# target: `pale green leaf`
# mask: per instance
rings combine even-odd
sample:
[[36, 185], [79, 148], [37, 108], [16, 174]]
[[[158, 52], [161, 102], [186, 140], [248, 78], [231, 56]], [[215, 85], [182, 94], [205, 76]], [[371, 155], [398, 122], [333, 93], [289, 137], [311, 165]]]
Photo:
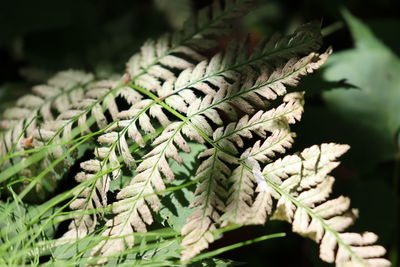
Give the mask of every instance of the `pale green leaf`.
[[325, 77], [330, 81], [340, 80], [344, 79], [349, 83], [357, 87], [354, 89], [341, 89], [325, 92], [323, 97], [330, 109], [355, 126], [362, 128], [368, 135], [374, 138], [367, 144], [370, 146], [369, 150], [373, 153], [373, 157], [379, 160], [392, 158], [396, 152], [396, 145], [395, 141], [400, 127], [400, 75], [400, 59], [374, 35], [370, 29], [362, 22], [353, 16], [347, 11], [343, 11], [344, 18], [348, 24], [355, 43], [355, 48], [336, 53], [330, 57], [325, 70]]

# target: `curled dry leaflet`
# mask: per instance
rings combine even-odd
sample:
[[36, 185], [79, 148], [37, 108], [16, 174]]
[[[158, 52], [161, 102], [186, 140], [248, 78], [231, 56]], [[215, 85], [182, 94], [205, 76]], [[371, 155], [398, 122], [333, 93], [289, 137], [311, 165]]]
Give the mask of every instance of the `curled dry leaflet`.
[[[23, 153], [20, 159], [26, 175], [34, 176], [37, 172], [51, 176], [55, 169], [50, 167], [56, 160], [58, 166], [68, 169], [74, 164], [64, 158], [77, 143], [71, 141], [90, 142], [94, 145], [92, 158], [79, 163], [81, 170], [73, 177], [81, 185], [74, 189], [69, 209], [76, 211], [67, 231], [58, 240], [58, 245], [75, 242], [89, 235], [98, 235], [99, 241], [92, 247], [88, 256], [98, 265], [107, 263], [113, 256], [137, 245], [135, 233], [146, 232], [159, 218], [158, 214], [163, 207], [162, 198], [168, 194], [168, 187], [176, 176], [172, 164], [183, 162], [182, 153], [189, 153], [193, 142], [204, 146], [197, 159], [199, 165], [186, 182], [192, 180], [195, 186], [194, 197], [190, 204], [191, 212], [180, 231], [181, 239], [179, 251], [181, 263], [188, 263], [218, 237], [217, 230], [228, 226], [266, 224], [270, 220], [283, 220], [291, 223], [294, 232], [313, 240], [320, 245], [320, 259], [341, 266], [390, 266], [390, 262], [383, 258], [386, 249], [376, 244], [377, 236], [371, 232], [359, 233], [344, 232], [358, 216], [357, 210], [351, 209], [349, 197], [329, 198], [335, 178], [328, 174], [339, 165], [337, 159], [350, 148], [346, 145], [327, 143], [312, 146], [296, 154], [284, 155], [292, 145], [295, 137], [289, 126], [300, 120], [303, 112], [303, 93], [294, 90], [301, 77], [315, 71], [326, 61], [332, 49], [319, 53], [322, 41], [319, 26], [311, 23], [301, 26], [293, 33], [285, 36], [277, 34], [261, 42], [250, 50], [247, 41], [234, 41], [213, 56], [209, 56], [210, 49], [215, 50], [218, 44], [214, 38], [230, 32], [233, 19], [249, 11], [253, 5], [250, 0], [228, 0], [223, 3], [216, 1], [185, 23], [182, 30], [145, 43], [140, 52], [131, 57], [126, 66], [126, 74], [119, 80], [97, 80], [93, 75], [78, 71], [59, 72], [45, 85], [33, 86], [32, 93], [19, 99], [14, 107], [5, 111], [0, 122], [3, 130], [0, 149], [2, 170], [15, 163], [10, 155], [29, 149], [43, 155], [34, 161]], [[123, 177], [129, 177], [113, 199], [109, 199], [110, 184]]]

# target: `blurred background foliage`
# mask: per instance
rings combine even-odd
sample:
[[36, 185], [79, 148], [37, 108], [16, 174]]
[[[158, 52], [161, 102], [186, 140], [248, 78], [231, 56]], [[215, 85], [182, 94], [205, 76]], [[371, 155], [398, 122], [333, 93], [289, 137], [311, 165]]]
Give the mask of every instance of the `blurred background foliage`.
[[[308, 0], [294, 1], [260, 0], [255, 11], [242, 19], [241, 27], [232, 38], [242, 37], [243, 32], [250, 31], [252, 39], [258, 40], [276, 31], [289, 32], [298, 25], [313, 20], [321, 21], [325, 36], [325, 47], [332, 46], [335, 52], [323, 69], [301, 81], [301, 89], [306, 91], [306, 102], [304, 118], [294, 128], [298, 136], [295, 151], [310, 145], [323, 142], [335, 142], [351, 144], [352, 150], [342, 159], [343, 163], [335, 174], [337, 181], [334, 194], [344, 194], [352, 197], [353, 205], [360, 210], [360, 218], [352, 230], [359, 231], [371, 230], [379, 234], [381, 244], [388, 248], [388, 254], [394, 265], [398, 266], [398, 243], [400, 159], [400, 31], [400, 1], [390, 0], [336, 0]], [[12, 105], [14, 99], [28, 91], [31, 85], [43, 82], [55, 72], [66, 69], [81, 69], [93, 72], [100, 78], [122, 74], [125, 63], [147, 38], [156, 37], [166, 31], [178, 29], [182, 22], [196, 10], [208, 4], [209, 0], [165, 0], [143, 1], [118, 0], [114, 1], [100, 0], [17, 0], [9, 1], [1, 0], [0, 8], [0, 109]], [[286, 238], [259, 243], [226, 253], [221, 256], [252, 266], [326, 266], [318, 260], [318, 248], [310, 241], [289, 233]], [[262, 234], [283, 231], [290, 233], [290, 226], [272, 221], [265, 227], [249, 227], [232, 232], [214, 244], [213, 248], [253, 238]]]

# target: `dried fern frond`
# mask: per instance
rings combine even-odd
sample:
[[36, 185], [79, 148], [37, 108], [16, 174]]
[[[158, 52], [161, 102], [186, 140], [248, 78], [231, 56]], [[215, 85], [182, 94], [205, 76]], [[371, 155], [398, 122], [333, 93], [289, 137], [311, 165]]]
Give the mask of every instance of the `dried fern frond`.
[[[181, 132], [188, 121], [174, 123], [168, 126], [159, 137], [152, 144], [157, 146], [144, 157], [144, 161], [138, 166], [137, 170], [140, 173], [132, 179], [131, 185], [123, 189], [117, 197], [121, 200], [115, 204], [117, 208], [113, 211], [118, 214], [114, 219], [108, 223], [109, 229], [104, 234], [105, 236], [110, 235], [115, 236], [127, 234], [126, 227], [132, 227], [131, 231], [135, 229], [145, 230], [144, 225], [152, 222], [152, 216], [150, 212], [145, 212], [146, 215], [140, 216], [138, 212], [138, 207], [142, 207], [146, 202], [152, 204], [149, 204], [153, 211], [158, 212], [160, 203], [158, 199], [155, 195], [155, 190], [160, 191], [165, 189], [162, 175], [169, 179], [173, 178], [173, 174], [166, 159], [168, 157], [180, 162], [175, 143], [184, 151], [188, 149], [185, 141], [181, 135], [180, 130]], [[302, 109], [296, 105], [292, 106], [294, 102], [290, 102], [275, 110], [271, 110], [261, 116], [257, 113], [252, 120], [246, 122], [250, 124], [255, 122], [253, 126], [255, 129], [263, 123], [272, 121], [271, 116], [275, 115], [281, 119], [283, 118], [275, 114], [280, 113], [288, 115], [293, 113], [293, 116], [285, 117], [286, 121], [293, 122], [296, 117], [297, 119]], [[292, 75], [286, 75], [281, 79], [284, 81], [296, 81], [300, 75], [310, 72], [321, 64], [325, 60], [325, 56], [321, 56], [310, 55], [307, 59], [299, 60], [299, 64], [290, 64], [291, 68], [285, 68], [288, 70], [293, 71]], [[104, 242], [97, 247], [96, 253], [104, 255], [110, 255], [125, 246], [129, 246], [133, 241], [126, 242], [120, 239], [114, 239]], [[221, 103], [232, 101], [242, 96], [238, 91], [236, 96], [228, 95], [221, 95]], [[200, 115], [215, 107], [206, 102], [203, 106], [205, 109], [196, 115]], [[246, 133], [233, 128], [229, 124], [228, 128], [234, 131], [237, 137]], [[281, 81], [277, 79], [267, 85], [272, 88]], [[227, 135], [234, 139], [232, 131], [227, 131]], [[245, 122], [248, 117], [244, 117], [238, 124]], [[259, 83], [253, 90], [262, 88]], [[112, 245], [116, 241], [120, 245]], [[278, 75], [271, 75], [271, 77], [278, 77]], [[191, 107], [197, 107], [194, 103]], [[151, 199], [146, 201], [149, 195]], [[118, 208], [118, 206], [122, 206], [125, 208]], [[199, 142], [204, 142], [201, 138]], [[244, 88], [245, 91], [250, 88]], [[224, 143], [220, 142], [226, 147]], [[140, 202], [141, 206], [137, 203]]]
[[[155, 42], [150, 41], [143, 45], [141, 52], [133, 56], [127, 64], [128, 79], [132, 79], [135, 83], [143, 85], [154, 91], [164, 79], [175, 77], [181, 71], [204, 59], [197, 51], [203, 50], [215, 44], [208, 38], [219, 34], [227, 34], [229, 25], [228, 21], [248, 11], [252, 1], [246, 0], [238, 0], [236, 1], [226, 1], [225, 6], [221, 6], [219, 1], [215, 1], [214, 5], [201, 10], [197, 18], [192, 19], [186, 23], [182, 32], [164, 36]], [[143, 145], [142, 132], [151, 133], [155, 131], [151, 117], [155, 117], [163, 127], [170, 123], [160, 106], [150, 99], [146, 99], [141, 95], [128, 87], [117, 86], [109, 91], [110, 98], [120, 95], [131, 105], [129, 109], [118, 113], [113, 119], [118, 119], [118, 122], [109, 128], [108, 132], [98, 138], [98, 142], [103, 146], [98, 149], [96, 162], [105, 168], [110, 165], [115, 168], [120, 165], [117, 158], [122, 155], [126, 164], [131, 165], [134, 159], [129, 150], [126, 137], [132, 138], [138, 144]], [[76, 111], [69, 111], [72, 116], [67, 116], [65, 121], [57, 121], [55, 125], [68, 125], [66, 132], [70, 132], [74, 119], [82, 123], [86, 123], [86, 117], [77, 113]], [[119, 171], [115, 171], [103, 181], [118, 178]], [[101, 120], [97, 120], [96, 126], [100, 129], [105, 127]], [[88, 172], [84, 169], [77, 180], [82, 181], [81, 177], [86, 177], [83, 173]], [[96, 105], [108, 105], [102, 101], [95, 101]], [[85, 193], [86, 201], [90, 201], [91, 197]], [[86, 97], [81, 103], [91, 102]], [[81, 226], [75, 222], [76, 227], [78, 231]], [[80, 209], [81, 205], [72, 205]], [[86, 204], [85, 207], [95, 207]], [[183, 147], [186, 152], [189, 148]], [[101, 113], [96, 112], [100, 118]], [[144, 161], [139, 167], [144, 165]], [[90, 171], [87, 175], [91, 176]], [[80, 106], [87, 106], [78, 104]]]
[[[68, 109], [63, 112], [53, 121], [43, 123], [34, 133], [34, 136], [37, 140], [37, 145], [40, 146], [47, 142], [56, 138], [67, 140], [72, 139], [72, 130], [76, 127], [74, 124], [78, 126], [80, 133], [84, 134], [90, 132], [89, 127], [94, 123], [101, 129], [105, 128], [111, 121], [108, 121], [104, 114], [107, 110], [113, 120], [117, 119], [118, 108], [115, 102], [115, 95], [110, 94], [110, 90], [116, 86], [117, 81], [107, 80], [95, 82], [89, 85], [84, 95], [80, 100], [70, 104]], [[95, 122], [88, 122], [89, 118], [93, 118]]]
[[[249, 64], [248, 59], [237, 61], [235, 66], [222, 71], [217, 60], [220, 56], [213, 57], [209, 63], [203, 62], [198, 64], [195, 69], [204, 69], [196, 73], [196, 82], [191, 82], [192, 79], [187, 76], [188, 71], [184, 71], [175, 82], [167, 81], [158, 93], [168, 97], [161, 97], [167, 104], [186, 115], [187, 119], [170, 124], [153, 143], [154, 149], [145, 156], [143, 161], [137, 168], [138, 173], [132, 180], [131, 185], [123, 189], [117, 197], [121, 200], [114, 205], [124, 205], [124, 209], [116, 208], [117, 216], [107, 224], [111, 228], [104, 233], [115, 236], [126, 234], [126, 227], [143, 230], [146, 223], [152, 223], [152, 216], [150, 212], [145, 213], [147, 217], [139, 216], [137, 202], [145, 205], [146, 196], [150, 195], [153, 199], [148, 201], [153, 211], [157, 213], [160, 204], [158, 198], [154, 196], [157, 191], [161, 191], [165, 189], [163, 178], [172, 179], [174, 175], [169, 166], [166, 158], [171, 158], [180, 163], [178, 150], [189, 151], [182, 134], [201, 143], [205, 142], [200, 132], [205, 132], [206, 137], [212, 135], [213, 131], [212, 126], [206, 121], [209, 119], [217, 124], [223, 123], [218, 114], [217, 109], [224, 111], [228, 113], [232, 110], [235, 103], [240, 103], [244, 95], [251, 99], [257, 99], [259, 104], [262, 100], [254, 92], [270, 91], [279, 88], [284, 88], [283, 84], [295, 84], [299, 76], [311, 71], [323, 63], [326, 57], [312, 54], [306, 58], [298, 60], [297, 64], [292, 60], [283, 65], [276, 72], [268, 73], [269, 69], [263, 63], [263, 56], [271, 60], [271, 69], [273, 64], [283, 58], [290, 56], [282, 52], [276, 57], [270, 55], [275, 52], [266, 51], [256, 59], [250, 56], [253, 66], [262, 65], [263, 76], [257, 76], [255, 71], [248, 79], [232, 84], [226, 82], [223, 75], [231, 71], [238, 71], [242, 64]], [[305, 40], [303, 35], [299, 34], [300, 30], [296, 34], [276, 40], [272, 43], [267, 43], [266, 47], [273, 47], [277, 49], [287, 49], [288, 43], [299, 46], [302, 41], [308, 44], [300, 47], [299, 51], [290, 48], [290, 55], [296, 52], [301, 54], [319, 44], [320, 36], [313, 31], [315, 37], [312, 42]], [[220, 88], [215, 93], [199, 99], [189, 90], [179, 89], [179, 92], [171, 94], [171, 88], [179, 86], [184, 89], [193, 87], [185, 84], [200, 84], [210, 86], [206, 83], [213, 83], [214, 88]], [[114, 238], [110, 241], [106, 241], [97, 248], [97, 253], [107, 255], [114, 253], [117, 247], [121, 248], [122, 244], [129, 245], [131, 241], [125, 242]], [[261, 120], [273, 115], [275, 111], [271, 110], [263, 116], [256, 115], [253, 120]], [[122, 130], [118, 136], [123, 140], [128, 128], [136, 124], [132, 123], [129, 127]], [[285, 112], [291, 108], [290, 104], [277, 110], [277, 112]], [[227, 50], [225, 58], [232, 58], [232, 50]], [[141, 114], [145, 114], [147, 108], [143, 108]], [[288, 117], [288, 121], [292, 122], [294, 118]], [[117, 241], [119, 245], [111, 245]], [[276, 46], [280, 42], [283, 46]], [[281, 90], [277, 94], [285, 93]], [[246, 118], [238, 123], [243, 123]], [[125, 194], [130, 191], [135, 193]], [[204, 71], [208, 63], [209, 67]], [[171, 96], [172, 101], [168, 101]], [[308, 36], [310, 32], [306, 31]], [[249, 106], [253, 105], [249, 102]]]
[[219, 221], [221, 212], [225, 211], [225, 205], [224, 201], [227, 196], [227, 178], [231, 175], [231, 171], [228, 165], [232, 160], [229, 156], [221, 152], [214, 148], [202, 152], [199, 157], [207, 157], [202, 162], [196, 172], [195, 179], [199, 181], [198, 185], [195, 192], [196, 199], [191, 203], [191, 207], [195, 209], [186, 222], [181, 231], [183, 238], [181, 245], [183, 248], [181, 259], [184, 262], [198, 254], [202, 250], [208, 247], [208, 244], [214, 241], [215, 237], [212, 231], [216, 230], [215, 223]]
[[[229, 197], [227, 200], [227, 207], [221, 219], [222, 223], [222, 227], [232, 224], [238, 224], [243, 225], [256, 223], [254, 220], [254, 212], [252, 207], [253, 201], [253, 196], [255, 193], [255, 188], [258, 182], [258, 176], [242, 164], [235, 168], [232, 175], [228, 178], [231, 185], [229, 191]], [[296, 100], [294, 108], [291, 111], [280, 113], [288, 115], [279, 115], [275, 120], [259, 121], [261, 125], [270, 131], [270, 135], [261, 143], [259, 139], [254, 145], [243, 152], [240, 158], [242, 161], [248, 159], [257, 160], [264, 163], [269, 161], [278, 153], [283, 153], [292, 146], [293, 141], [295, 134], [291, 132], [288, 123], [287, 116], [294, 118], [299, 121], [302, 110], [301, 98]], [[233, 139], [241, 147], [244, 142], [239, 139]], [[288, 110], [287, 105], [282, 108]], [[231, 142], [230, 147], [235, 146]], [[251, 137], [251, 134], [246, 136]], [[265, 133], [263, 137], [265, 138]]]
[[79, 71], [74, 71], [71, 70], [58, 73], [48, 81], [46, 85], [37, 85], [32, 88], [32, 93], [19, 98], [16, 102], [16, 107], [6, 109], [0, 122], [0, 130], [4, 131], [2, 134], [2, 140], [0, 143], [0, 156], [3, 156], [12, 151], [18, 151], [22, 150], [32, 142], [26, 143], [26, 141], [31, 139], [38, 126], [44, 122], [54, 121], [57, 115], [67, 110], [70, 104], [82, 99], [85, 89], [85, 85], [93, 79], [93, 75]]
[[[100, 136], [97, 140], [101, 146], [96, 149], [95, 153], [96, 159], [91, 159], [80, 164], [83, 171], [78, 173], [75, 179], [79, 182], [83, 182], [94, 178], [92, 185], [89, 190], [85, 190], [79, 194], [78, 198], [71, 203], [70, 208], [77, 210], [86, 210], [102, 208], [107, 205], [106, 193], [108, 192], [110, 181], [120, 178], [120, 169], [123, 163], [130, 167], [135, 166], [135, 160], [130, 149], [127, 141], [125, 135], [141, 144], [145, 143], [140, 133], [136, 127], [136, 123], [147, 132], [151, 132], [155, 131], [150, 124], [150, 119], [146, 114], [146, 107], [149, 103], [149, 100], [138, 100], [130, 110], [118, 113], [117, 117], [123, 119], [108, 129], [106, 133]], [[86, 234], [93, 230], [96, 223], [96, 218], [89, 220], [87, 215], [77, 216], [70, 226], [70, 231], [63, 238], [69, 238], [73, 236], [81, 237], [82, 229], [86, 230]], [[153, 104], [149, 109], [151, 113], [158, 112], [162, 112], [160, 108]], [[145, 159], [136, 170], [139, 171], [152, 159]], [[108, 170], [113, 169], [114, 171], [98, 177], [96, 177], [96, 173]], [[158, 187], [165, 188], [162, 180]], [[159, 119], [161, 123], [167, 123], [163, 119]], [[156, 116], [159, 118], [167, 118], [165, 116]], [[158, 164], [153, 165], [158, 167]], [[120, 194], [123, 194], [121, 190]]]
[[[225, 51], [217, 54], [207, 61], [203, 61], [192, 68], [188, 68], [179, 75], [176, 80], [172, 79], [168, 80], [157, 93], [160, 98], [177, 110], [185, 112], [184, 108], [181, 103], [189, 100], [191, 105], [194, 97], [180, 94], [190, 94], [183, 91], [186, 89], [190, 89], [198, 91], [208, 95], [215, 95], [217, 91], [213, 88], [221, 89], [222, 86], [228, 86], [233, 82], [238, 80], [241, 72], [245, 72], [245, 77], [249, 76], [248, 80], [249, 84], [258, 78], [258, 83], [262, 82], [274, 71], [276, 76], [280, 74], [275, 70], [278, 66], [282, 66], [282, 61], [291, 60], [287, 62], [286, 68], [290, 68], [297, 60], [296, 58], [306, 55], [313, 51], [319, 49], [322, 39], [319, 28], [316, 24], [307, 24], [300, 27], [292, 34], [285, 36], [275, 35], [258, 44], [251, 53], [247, 53], [247, 42], [238, 43], [232, 42]], [[281, 87], [267, 95], [266, 91], [263, 96], [269, 99], [274, 99], [276, 94], [280, 95], [284, 94], [284, 87]], [[257, 73], [252, 67], [259, 68], [261, 73]], [[257, 103], [261, 103], [256, 99], [251, 99]], [[179, 101], [179, 97], [184, 100]], [[281, 71], [286, 72], [283, 68]]]
[[[184, 26], [184, 30], [173, 34], [166, 35], [155, 41], [149, 41], [142, 46], [141, 52], [133, 56], [127, 65], [127, 76], [123, 76], [120, 81], [107, 95], [117, 95], [119, 91], [128, 80], [131, 80], [144, 85], [151, 89], [157, 88], [162, 81], [167, 78], [173, 77], [185, 68], [194, 64], [206, 58], [199, 53], [206, 48], [217, 44], [209, 38], [222, 34], [227, 34], [230, 26], [230, 21], [239, 15], [248, 12], [253, 1], [251, 0], [227, 0], [222, 6], [219, 1], [215, 1], [211, 7], [207, 7], [200, 11], [198, 16], [190, 19]], [[18, 142], [19, 136], [24, 129], [24, 125], [17, 125], [13, 133], [4, 136], [5, 141], [1, 143], [0, 151], [5, 151]], [[76, 99], [67, 103], [63, 97], [58, 103], [62, 110], [76, 109], [76, 105], [71, 107], [68, 105], [80, 99]], [[79, 80], [79, 73], [68, 72], [61, 75], [65, 78], [75, 79]], [[98, 100], [95, 104], [90, 105], [90, 109], [108, 104], [101, 101], [103, 99], [97, 96]], [[14, 119], [13, 112], [6, 112], [6, 118]], [[19, 114], [23, 115], [28, 115], [28, 111], [24, 110], [19, 110]], [[4, 127], [9, 127], [10, 122], [3, 122]], [[84, 99], [80, 104], [85, 105], [87, 101]], [[102, 129], [103, 124], [99, 124], [99, 129]], [[120, 95], [124, 98], [124, 93]], [[45, 112], [47, 115], [52, 113]], [[29, 115], [33, 114], [29, 111]], [[85, 121], [84, 117], [81, 121]]]
[[[293, 231], [320, 243], [320, 258], [328, 263], [334, 263], [338, 266], [390, 266], [390, 262], [382, 257], [386, 252], [382, 246], [374, 245], [377, 239], [376, 235], [369, 233], [362, 234], [352, 233], [342, 233], [345, 229], [352, 225], [358, 214], [357, 210], [349, 209], [350, 199], [342, 196], [334, 199], [328, 200], [335, 179], [327, 174], [340, 164], [335, 160], [349, 149], [348, 145], [324, 144], [320, 146], [316, 145], [306, 149], [298, 155], [291, 155], [267, 164], [260, 174], [264, 183], [258, 183], [257, 189], [258, 193], [252, 206], [254, 221], [261, 224], [265, 223], [267, 216], [274, 210], [271, 219], [285, 220], [292, 224]], [[258, 170], [257, 163], [253, 163], [253, 172]], [[273, 205], [273, 198], [278, 200], [275, 209]]]
[[[212, 231], [216, 229], [214, 224], [224, 221], [231, 220], [235, 216], [235, 223], [239, 223], [237, 217], [238, 213], [244, 212], [242, 204], [242, 189], [237, 187], [249, 185], [250, 180], [249, 173], [243, 173], [239, 166], [232, 173], [228, 164], [232, 164], [237, 165], [238, 160], [230, 155], [224, 153], [215, 148], [213, 148], [201, 153], [208, 158], [202, 162], [196, 173], [195, 179], [200, 181], [195, 193], [197, 199], [190, 205], [195, 209], [182, 229], [182, 234], [184, 237], [182, 241], [183, 250], [182, 255], [182, 261], [186, 261], [194, 256], [204, 249], [208, 247], [208, 244], [214, 240]], [[282, 124], [293, 123], [298, 119], [302, 111], [302, 105], [300, 99], [294, 99], [296, 100], [281, 104], [278, 108], [269, 110], [265, 112], [260, 111], [250, 118], [246, 115], [237, 122], [229, 124], [225, 127], [218, 128], [213, 135], [213, 139], [215, 143], [232, 153], [237, 154], [236, 146], [243, 144], [242, 137], [251, 138], [253, 133], [262, 137], [266, 137], [266, 132], [273, 132], [289, 126], [282, 126]], [[230, 194], [229, 199], [227, 189], [229, 180], [233, 180], [234, 183], [229, 191]], [[220, 213], [225, 213], [224, 218], [220, 218]], [[248, 216], [241, 218], [248, 221]], [[239, 179], [241, 185], [238, 186], [237, 179]], [[228, 198], [227, 207], [224, 200]]]
[[254, 0], [225, 0], [222, 6], [220, 1], [213, 1], [213, 4], [204, 8], [184, 23], [182, 30], [172, 34], [167, 34], [155, 41], [151, 40], [147, 41], [141, 48], [141, 52], [131, 57], [127, 64], [127, 71], [135, 83], [152, 91], [160, 90], [163, 81], [174, 77], [185, 69], [192, 67], [197, 63], [206, 58], [201, 54], [205, 49], [209, 49], [216, 46], [217, 44], [213, 37], [229, 34], [231, 26], [230, 21], [235, 18], [248, 12], [253, 4]]
[[[238, 57], [232, 61], [236, 52], [244, 50], [237, 46], [238, 50], [230, 48], [225, 51], [224, 55], [218, 54], [208, 62], [204, 61], [200, 63], [193, 69], [188, 69], [181, 73], [177, 79], [166, 81], [158, 94], [162, 100], [176, 110], [187, 115], [183, 128], [183, 133], [191, 139], [202, 142], [202, 138], [193, 126], [197, 127], [207, 135], [211, 136], [213, 131], [207, 120], [217, 124], [223, 123], [217, 111], [221, 110], [233, 119], [237, 119], [235, 110], [240, 109], [246, 114], [251, 114], [267, 104], [262, 98], [272, 100], [286, 92], [285, 85], [296, 85], [300, 76], [311, 72], [323, 64], [330, 52], [320, 55], [312, 53], [306, 57], [299, 59], [293, 58], [286, 62], [278, 64], [281, 60], [294, 55], [301, 55], [319, 46], [321, 37], [315, 25], [305, 25], [297, 30], [294, 34], [277, 39], [273, 38], [265, 44], [257, 48], [263, 53], [256, 52], [243, 58]], [[198, 91], [204, 94], [205, 98], [197, 98], [192, 91]], [[258, 67], [259, 71], [252, 70], [249, 66]], [[241, 77], [241, 70], [246, 74]]]
[[[56, 94], [47, 92], [47, 87], [35, 87], [38, 95], [29, 95], [17, 102], [19, 114], [13, 115], [13, 110], [6, 112], [3, 124], [7, 130], [0, 152], [4, 155], [10, 151], [28, 149], [20, 141], [21, 137], [29, 140], [29, 146], [45, 150], [47, 160], [41, 163], [46, 170], [52, 170], [59, 163], [69, 170], [71, 164], [63, 161], [76, 140], [91, 142], [92, 155], [84, 160], [78, 159], [80, 171], [74, 174], [79, 186], [73, 189], [69, 207], [74, 215], [68, 228], [56, 245], [71, 242], [93, 235], [101, 240], [81, 254], [89, 257], [89, 262], [100, 265], [126, 250], [135, 251], [135, 233], [144, 232], [158, 219], [158, 214], [164, 205], [163, 198], [178, 173], [173, 165], [184, 163], [190, 150], [189, 139], [203, 147], [196, 173], [189, 177], [196, 188], [186, 216], [186, 222], [181, 229], [181, 263], [188, 263], [220, 236], [221, 228], [236, 225], [264, 224], [270, 219], [284, 220], [292, 223], [293, 231], [320, 243], [320, 259], [342, 266], [389, 266], [389, 262], [383, 258], [384, 248], [375, 244], [377, 236], [371, 233], [346, 233], [345, 229], [352, 224], [357, 216], [357, 211], [350, 208], [350, 200], [344, 196], [328, 200], [335, 179], [328, 174], [338, 165], [337, 158], [347, 151], [347, 145], [327, 144], [311, 147], [293, 155], [278, 157], [292, 147], [295, 135], [290, 126], [300, 120], [303, 112], [304, 93], [286, 89], [296, 86], [302, 76], [312, 73], [327, 61], [332, 49], [318, 54], [322, 41], [319, 25], [312, 23], [301, 26], [293, 33], [286, 36], [274, 35], [249, 50], [248, 41], [232, 42], [222, 51], [208, 58], [202, 53], [217, 44], [213, 38], [229, 32], [230, 21], [249, 10], [253, 1], [249, 0], [216, 1], [185, 23], [182, 31], [146, 42], [126, 65], [126, 73], [118, 80], [92, 81], [91, 75], [66, 72], [59, 77], [71, 75], [70, 79], [51, 79], [48, 84], [55, 87]], [[117, 191], [111, 188], [115, 181], [121, 182]], [[31, 160], [24, 155], [21, 162]], [[175, 226], [167, 219], [163, 223]]]

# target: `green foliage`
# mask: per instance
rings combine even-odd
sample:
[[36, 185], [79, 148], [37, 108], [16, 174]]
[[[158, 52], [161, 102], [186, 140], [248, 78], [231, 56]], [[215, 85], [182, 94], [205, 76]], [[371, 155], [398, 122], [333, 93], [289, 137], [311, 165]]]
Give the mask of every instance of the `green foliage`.
[[[354, 85], [355, 89], [339, 89], [324, 93], [323, 97], [329, 108], [342, 117], [346, 122], [354, 124], [360, 127], [370, 140], [368, 148], [370, 154], [377, 161], [394, 159], [398, 152], [397, 140], [400, 128], [400, 108], [399, 104], [400, 94], [400, 76], [395, 73], [400, 73], [400, 59], [386, 45], [376, 38], [370, 29], [360, 21], [351, 15], [348, 11], [344, 10], [343, 13], [354, 40], [355, 48], [350, 49], [336, 53], [330, 58], [325, 70], [325, 76], [327, 80], [333, 80], [346, 79], [347, 83]], [[364, 141], [364, 137], [359, 140]]]

